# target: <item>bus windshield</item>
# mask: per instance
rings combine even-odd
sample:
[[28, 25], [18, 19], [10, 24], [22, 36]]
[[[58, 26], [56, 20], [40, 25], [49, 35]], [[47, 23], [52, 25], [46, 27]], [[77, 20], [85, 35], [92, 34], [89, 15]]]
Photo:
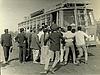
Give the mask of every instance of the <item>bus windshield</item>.
[[72, 24], [73, 23], [75, 23], [74, 14], [74, 10], [70, 10], [72, 9], [68, 10], [64, 10], [64, 16], [63, 14], [64, 18], [64, 27], [65, 27]]
[[[86, 12], [88, 13], [85, 13], [85, 9], [77, 9], [76, 13], [77, 19], [76, 17], [77, 21], [76, 19], [77, 23], [78, 26], [84, 26], [82, 27], [87, 26], [94, 25], [94, 20], [92, 12], [92, 10], [88, 10], [88, 8]], [[73, 9], [68, 9], [70, 10], [64, 10], [64, 16], [63, 14], [64, 18], [64, 27], [69, 26], [67, 25], [75, 24], [75, 14]]]

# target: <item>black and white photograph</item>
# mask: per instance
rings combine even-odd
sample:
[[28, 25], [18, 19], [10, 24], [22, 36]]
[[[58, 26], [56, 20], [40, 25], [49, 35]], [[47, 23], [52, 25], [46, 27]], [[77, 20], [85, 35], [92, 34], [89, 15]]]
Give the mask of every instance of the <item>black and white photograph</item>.
[[0, 0], [0, 75], [100, 75], [100, 23], [100, 0]]

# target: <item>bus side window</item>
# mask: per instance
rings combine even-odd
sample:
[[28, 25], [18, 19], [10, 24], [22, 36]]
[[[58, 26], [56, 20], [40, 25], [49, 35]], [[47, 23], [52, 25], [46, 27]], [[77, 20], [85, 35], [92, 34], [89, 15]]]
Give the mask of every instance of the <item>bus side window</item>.
[[93, 17], [92, 12], [89, 12], [90, 20], [91, 20], [91, 24], [94, 25], [94, 21]]

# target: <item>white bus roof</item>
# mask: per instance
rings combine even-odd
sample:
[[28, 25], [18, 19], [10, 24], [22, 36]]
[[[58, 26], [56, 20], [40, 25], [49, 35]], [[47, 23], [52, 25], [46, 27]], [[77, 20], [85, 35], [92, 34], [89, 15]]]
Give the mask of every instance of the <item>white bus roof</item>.
[[[71, 4], [86, 4], [87, 6], [86, 10], [87, 9], [92, 9], [91, 6], [90, 0], [65, 0], [57, 4], [54, 5], [56, 6], [51, 6], [51, 7], [44, 10], [44, 14], [39, 15], [32, 18], [30, 19], [34, 19], [45, 15], [45, 14], [49, 14], [49, 13], [63, 9], [75, 9], [73, 7], [71, 8], [62, 8], [63, 5], [68, 3]], [[84, 9], [80, 7], [78, 7], [81, 9]], [[89, 5], [88, 6], [88, 4], [89, 4]]]

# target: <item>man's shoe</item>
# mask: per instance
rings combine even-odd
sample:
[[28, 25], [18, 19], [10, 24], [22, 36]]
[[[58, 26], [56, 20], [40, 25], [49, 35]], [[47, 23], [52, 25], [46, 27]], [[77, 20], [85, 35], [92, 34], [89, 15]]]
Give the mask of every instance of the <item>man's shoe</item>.
[[75, 62], [72, 64], [76, 65], [79, 63]]
[[80, 62], [77, 60], [74, 64], [78, 66], [79, 66]]
[[6, 62], [4, 62], [4, 64], [3, 62], [1, 66], [4, 67], [10, 64]]
[[79, 66], [79, 63], [76, 63], [75, 61], [74, 65]]
[[55, 73], [53, 69], [48, 70], [53, 74]]
[[4, 67], [8, 64], [2, 64], [1, 67]]
[[86, 62], [85, 60], [85, 64], [88, 64], [87, 60]]
[[4, 61], [3, 65], [4, 64], [9, 64], [9, 62], [8, 61]]
[[64, 65], [64, 63], [62, 62], [60, 62], [60, 65]]
[[39, 62], [33, 61], [34, 64], [35, 62], [35, 64]]
[[23, 62], [23, 64], [26, 64], [26, 62]]
[[6, 64], [7, 62], [8, 61], [4, 61], [3, 64]]
[[48, 70], [43, 71], [45, 72], [39, 72], [42, 74], [47, 74], [48, 72]]
[[21, 63], [23, 63], [23, 61], [21, 60], [18, 61]]
[[66, 61], [65, 60], [64, 65], [67, 65], [69, 63]]

